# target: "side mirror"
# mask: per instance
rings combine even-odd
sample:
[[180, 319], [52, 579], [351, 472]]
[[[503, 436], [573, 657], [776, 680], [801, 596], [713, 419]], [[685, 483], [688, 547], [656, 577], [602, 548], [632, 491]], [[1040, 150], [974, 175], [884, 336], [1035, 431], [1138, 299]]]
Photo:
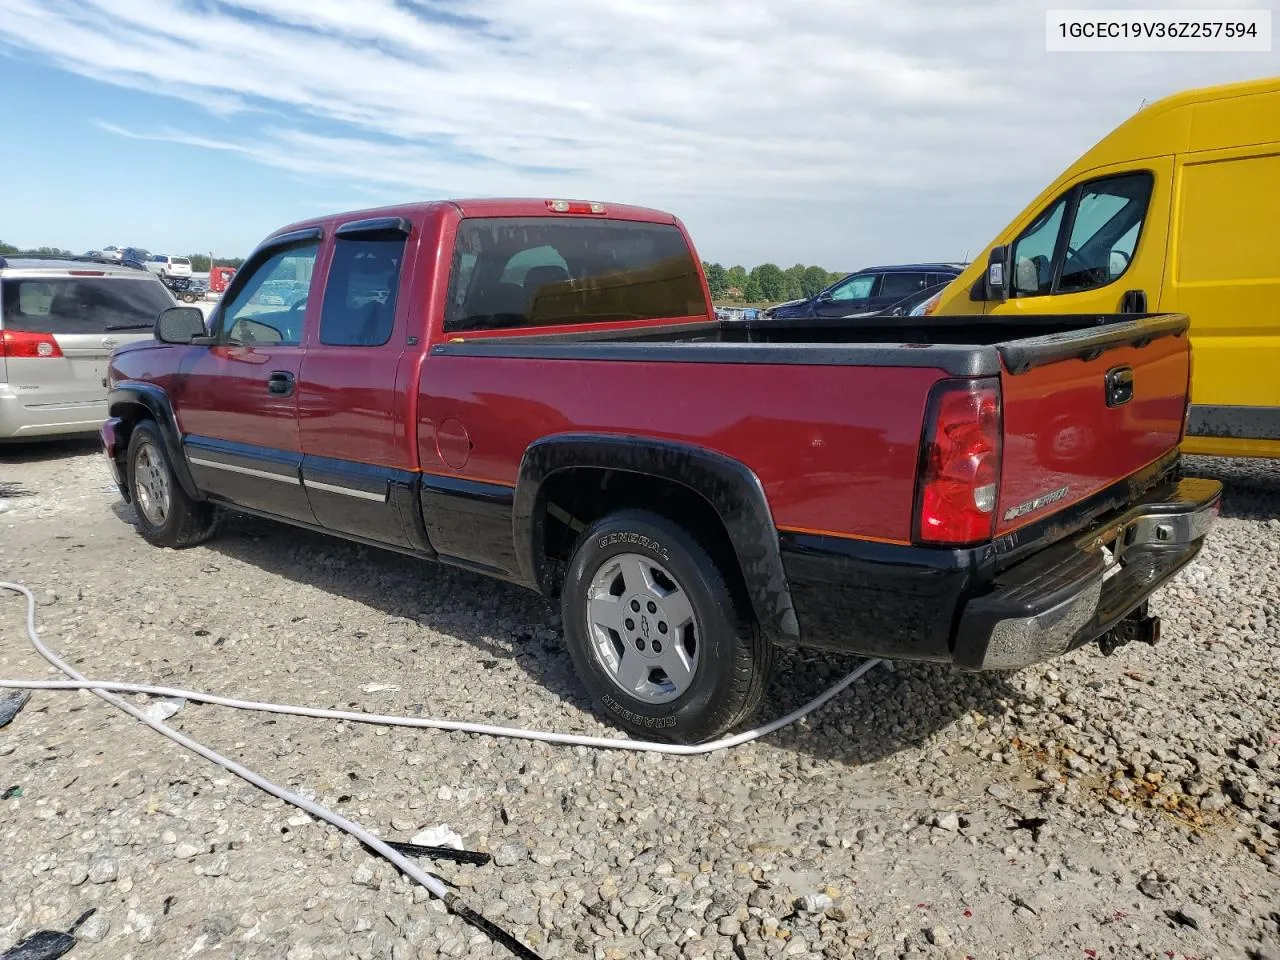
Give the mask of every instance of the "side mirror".
[[206, 336], [205, 320], [202, 311], [193, 307], [173, 306], [161, 312], [156, 321], [154, 332], [156, 340], [169, 344], [190, 344], [193, 340]]
[[993, 248], [989, 256], [985, 284], [985, 300], [990, 301], [1007, 301], [1009, 297], [1009, 286], [1011, 274], [1010, 251], [1009, 247], [1001, 245]]
[[830, 290], [824, 290], [817, 295], [816, 300], [818, 302], [828, 302], [834, 299]]

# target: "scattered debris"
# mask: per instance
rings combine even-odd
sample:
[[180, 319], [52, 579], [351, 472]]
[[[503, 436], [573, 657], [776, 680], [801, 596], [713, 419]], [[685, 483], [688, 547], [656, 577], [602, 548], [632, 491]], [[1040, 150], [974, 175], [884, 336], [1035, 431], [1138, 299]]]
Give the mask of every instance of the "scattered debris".
[[147, 705], [142, 708], [142, 713], [150, 719], [157, 722], [164, 722], [182, 710], [186, 703], [185, 699], [177, 697], [152, 699]]
[[441, 824], [418, 832], [412, 837], [411, 844], [428, 847], [445, 847], [460, 851], [465, 850], [465, 846], [461, 835], [451, 829], [448, 824]]
[[0, 728], [9, 724], [23, 708], [29, 700], [31, 693], [27, 690], [6, 690], [0, 692]]

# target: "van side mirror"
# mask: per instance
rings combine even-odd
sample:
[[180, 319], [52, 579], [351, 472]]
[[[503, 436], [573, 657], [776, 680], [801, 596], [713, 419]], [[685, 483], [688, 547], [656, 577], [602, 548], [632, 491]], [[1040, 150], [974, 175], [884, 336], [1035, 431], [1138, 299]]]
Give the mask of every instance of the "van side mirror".
[[1007, 301], [1009, 297], [1009, 286], [1011, 275], [1010, 250], [1008, 246], [1000, 245], [992, 249], [989, 256], [985, 282], [985, 300], [990, 301]]
[[816, 302], [822, 303], [831, 301], [833, 297], [831, 290], [824, 290], [817, 295]]
[[156, 340], [169, 344], [191, 344], [195, 339], [204, 337], [206, 333], [203, 311], [193, 307], [174, 306], [163, 310], [157, 318], [154, 330]]

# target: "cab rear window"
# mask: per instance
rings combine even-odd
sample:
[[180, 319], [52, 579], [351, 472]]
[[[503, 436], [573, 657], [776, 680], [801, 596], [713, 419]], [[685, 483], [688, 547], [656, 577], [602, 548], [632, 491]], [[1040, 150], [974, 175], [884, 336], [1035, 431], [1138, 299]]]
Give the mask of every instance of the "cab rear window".
[[490, 328], [539, 327], [614, 321], [637, 321], [706, 315], [707, 309], [699, 269], [681, 231], [674, 225], [618, 221], [536, 218], [476, 218], [464, 220], [459, 228], [453, 256], [444, 330], [451, 332]]
[[153, 326], [159, 313], [174, 303], [159, 280], [129, 277], [113, 278], [56, 277], [52, 278], [20, 278], [9, 277], [0, 282], [0, 326], [8, 330], [62, 334], [94, 334], [112, 330], [145, 329]]

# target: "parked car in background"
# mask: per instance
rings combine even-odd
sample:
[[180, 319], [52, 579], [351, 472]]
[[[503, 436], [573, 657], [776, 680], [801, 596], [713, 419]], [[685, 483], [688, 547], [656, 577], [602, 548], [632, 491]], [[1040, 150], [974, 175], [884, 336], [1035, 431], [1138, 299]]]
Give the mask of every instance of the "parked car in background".
[[865, 268], [844, 278], [811, 298], [781, 304], [765, 310], [765, 317], [800, 318], [841, 317], [878, 311], [891, 306], [903, 298], [935, 285], [948, 282], [963, 271], [965, 265], [953, 263], [926, 263]]
[[[215, 507], [223, 506], [510, 580], [558, 600], [573, 666], [605, 716], [641, 737], [704, 741], [750, 716], [767, 685], [777, 645], [950, 663], [966, 669], [1013, 669], [1101, 639], [1105, 648], [1159, 634], [1146, 598], [1197, 555], [1218, 511], [1220, 483], [1182, 477], [1179, 453], [1190, 361], [1186, 316], [1070, 316], [972, 323], [838, 320], [716, 322], [701, 267], [680, 220], [658, 211], [586, 201], [469, 199], [360, 211], [290, 225], [254, 250], [208, 320], [192, 306], [164, 311], [154, 341], [117, 350], [109, 364], [110, 417], [101, 428], [104, 450], [145, 539], [163, 547], [189, 547], [212, 535]], [[1084, 436], [1106, 455], [1078, 457], [1037, 440]], [[309, 294], [287, 306], [280, 289], [307, 282]], [[920, 342], [903, 343], [902, 329], [916, 326]]]
[[145, 269], [147, 263], [151, 258], [151, 253], [144, 248], [130, 247], [125, 247], [121, 252], [120, 262], [125, 263], [129, 263]]
[[120, 261], [123, 256], [123, 248], [115, 245], [107, 245], [102, 248], [101, 255], [109, 259]]
[[921, 307], [931, 300], [935, 300], [948, 285], [951, 281], [943, 281], [923, 288], [880, 310], [848, 315], [852, 317], [870, 317], [919, 315], [914, 312], [917, 307]]
[[150, 257], [145, 263], [146, 269], [163, 277], [191, 277], [192, 271], [190, 259], [185, 257], [156, 254]]
[[185, 288], [179, 291], [175, 291], [175, 295], [184, 302], [192, 303], [206, 299], [209, 288], [207, 275], [200, 277], [192, 277]]
[[94, 432], [107, 415], [105, 378], [109, 356], [117, 346], [151, 338], [157, 315], [176, 303], [159, 279], [146, 271], [98, 260], [70, 257], [0, 256], [0, 439], [23, 438]]

